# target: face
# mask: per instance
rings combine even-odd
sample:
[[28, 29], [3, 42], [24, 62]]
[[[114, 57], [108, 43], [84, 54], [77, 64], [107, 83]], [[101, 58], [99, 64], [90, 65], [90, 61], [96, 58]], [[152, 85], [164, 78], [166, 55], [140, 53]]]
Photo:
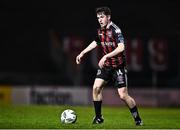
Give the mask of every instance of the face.
[[103, 13], [98, 13], [97, 16], [98, 21], [101, 27], [102, 28], [106, 27], [109, 22], [110, 18], [110, 16], [107, 16]]

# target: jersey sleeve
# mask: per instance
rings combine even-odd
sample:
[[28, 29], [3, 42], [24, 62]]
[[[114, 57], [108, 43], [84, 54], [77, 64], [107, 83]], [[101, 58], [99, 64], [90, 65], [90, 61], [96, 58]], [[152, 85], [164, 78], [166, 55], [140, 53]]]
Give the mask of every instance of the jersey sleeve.
[[96, 40], [97, 45], [101, 45], [99, 44], [101, 43], [99, 38], [96, 34], [95, 38], [95, 42]]
[[101, 44], [101, 41], [99, 37], [99, 29], [98, 29], [95, 34], [96, 34], [95, 37], [94, 41], [95, 40], [98, 46], [99, 45]]
[[119, 30], [116, 30], [114, 31], [116, 43], [124, 43], [124, 38], [121, 32], [121, 30], [117, 29]]

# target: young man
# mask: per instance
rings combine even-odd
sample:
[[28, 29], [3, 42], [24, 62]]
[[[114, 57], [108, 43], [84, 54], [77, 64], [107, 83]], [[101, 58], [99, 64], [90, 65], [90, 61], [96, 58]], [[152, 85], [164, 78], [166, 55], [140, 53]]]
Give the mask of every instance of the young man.
[[136, 126], [137, 125], [142, 125], [143, 123], [139, 115], [137, 107], [134, 99], [128, 95], [126, 69], [125, 70], [126, 65], [125, 56], [125, 46], [124, 39], [122, 35], [121, 31], [111, 20], [111, 12], [109, 8], [107, 7], [101, 7], [96, 9], [97, 18], [100, 25], [100, 29], [98, 29], [98, 31], [96, 39], [89, 44], [89, 46], [84, 49], [76, 58], [76, 63], [80, 65], [82, 58], [84, 55], [98, 46], [101, 46], [103, 51], [103, 56], [100, 60], [98, 64], [99, 68], [98, 67], [96, 78], [94, 82], [92, 96], [93, 94], [93, 98], [95, 113], [96, 115], [93, 120], [93, 124], [98, 124], [103, 123], [104, 119], [101, 113], [102, 95], [102, 90], [104, 86], [108, 81], [112, 80], [114, 84], [117, 88], [120, 99], [121, 99], [126, 103], [130, 110], [135, 121]]

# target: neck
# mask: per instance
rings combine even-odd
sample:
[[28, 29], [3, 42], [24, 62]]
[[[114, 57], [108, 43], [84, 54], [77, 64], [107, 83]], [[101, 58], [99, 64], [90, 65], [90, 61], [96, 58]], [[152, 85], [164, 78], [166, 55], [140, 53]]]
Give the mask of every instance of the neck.
[[107, 23], [106, 28], [109, 28], [110, 24], [111, 26], [112, 21], [108, 21], [108, 25]]
[[108, 21], [107, 25], [103, 27], [101, 27], [101, 29], [105, 29], [109, 28], [109, 27], [111, 23], [111, 21]]

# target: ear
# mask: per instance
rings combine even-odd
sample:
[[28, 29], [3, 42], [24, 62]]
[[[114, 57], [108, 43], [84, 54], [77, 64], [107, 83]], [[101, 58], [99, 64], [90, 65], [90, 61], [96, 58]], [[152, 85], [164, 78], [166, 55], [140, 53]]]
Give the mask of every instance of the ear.
[[111, 16], [109, 15], [107, 17], [109, 21], [111, 18]]

